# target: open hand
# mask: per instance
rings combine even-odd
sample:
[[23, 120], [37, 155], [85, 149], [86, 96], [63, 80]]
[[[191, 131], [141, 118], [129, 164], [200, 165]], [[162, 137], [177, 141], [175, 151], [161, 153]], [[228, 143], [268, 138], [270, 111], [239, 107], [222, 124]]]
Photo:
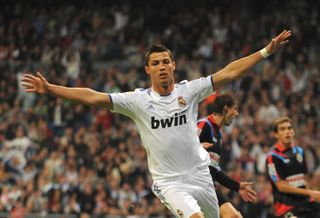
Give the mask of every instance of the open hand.
[[255, 200], [257, 196], [257, 194], [252, 188], [253, 183], [251, 182], [241, 182], [240, 184], [239, 193], [242, 198], [245, 202], [251, 202]]
[[284, 30], [284, 31], [274, 38], [272, 40], [267, 46], [266, 48], [268, 53], [271, 54], [275, 53], [279, 48], [285, 45], [289, 42], [289, 39], [291, 36], [292, 35], [290, 30]]
[[41, 94], [47, 93], [48, 92], [49, 84], [47, 80], [38, 72], [36, 76], [29, 74], [24, 74], [24, 75], [21, 81], [22, 81], [22, 86], [24, 86], [26, 92], [33, 92]]

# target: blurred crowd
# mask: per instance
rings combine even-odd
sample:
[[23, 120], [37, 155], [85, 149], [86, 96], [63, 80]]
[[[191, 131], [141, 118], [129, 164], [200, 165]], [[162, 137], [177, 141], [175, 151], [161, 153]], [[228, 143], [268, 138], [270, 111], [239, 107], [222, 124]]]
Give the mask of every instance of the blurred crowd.
[[[78, 1], [73, 4], [60, 1], [39, 1], [19, 2], [13, 1], [0, 7], [0, 191], [0, 211], [11, 213], [12, 217], [29, 213], [42, 214], [74, 214], [80, 217], [103, 217], [110, 215], [121, 217], [170, 217], [170, 213], [152, 193], [150, 187], [152, 183], [147, 167], [146, 156], [137, 131], [131, 120], [109, 112], [103, 108], [92, 108], [53, 97], [25, 93], [20, 84], [23, 73], [40, 71], [46, 76], [49, 82], [69, 86], [87, 87], [108, 93], [133, 90], [138, 87], [145, 88], [149, 86], [148, 78], [144, 71], [144, 54], [150, 42], [161, 42], [173, 51], [177, 63], [176, 82], [186, 79], [190, 80], [213, 73], [232, 61], [262, 48], [278, 33], [285, 28], [292, 30], [293, 36], [289, 45], [280, 52], [264, 61], [243, 78], [228, 85], [216, 93], [231, 92], [238, 98], [240, 115], [233, 125], [223, 130], [223, 151], [221, 164], [226, 173], [238, 181], [253, 181], [258, 197], [256, 201], [249, 204], [242, 201], [237, 194], [231, 192], [217, 184], [220, 189], [228, 195], [244, 217], [253, 218], [273, 217], [271, 186], [265, 176], [265, 157], [274, 142], [271, 126], [272, 121], [279, 116], [288, 115], [294, 120], [297, 143], [305, 149], [309, 173], [308, 177], [311, 188], [320, 189], [320, 64], [320, 4], [316, 1], [276, 1], [258, 2], [251, 0], [243, 0], [235, 2], [230, 0], [191, 1], [147, 1], [143, 0], [129, 1]], [[200, 104], [199, 118], [210, 114], [210, 97]]]

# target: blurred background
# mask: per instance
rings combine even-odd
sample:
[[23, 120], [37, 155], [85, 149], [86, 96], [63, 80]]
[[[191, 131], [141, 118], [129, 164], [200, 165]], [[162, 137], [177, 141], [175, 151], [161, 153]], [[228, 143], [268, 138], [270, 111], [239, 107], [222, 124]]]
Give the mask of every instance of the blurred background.
[[[271, 126], [272, 121], [278, 116], [287, 115], [294, 119], [297, 143], [305, 149], [309, 173], [308, 177], [311, 188], [320, 190], [320, 24], [320, 2], [295, 0], [290, 1], [218, 0], [175, 0], [149, 1], [145, 0], [71, 1], [52, 0], [42, 1], [12, 1], [1, 4], [0, 14], [0, 217], [63, 217], [67, 218], [142, 217], [172, 217], [168, 211], [152, 193], [150, 187], [152, 183], [147, 167], [146, 155], [133, 122], [123, 116], [112, 114], [103, 108], [92, 108], [52, 97], [25, 93], [20, 85], [20, 79], [24, 73], [42, 72], [51, 83], [68, 86], [87, 87], [107, 93], [130, 91], [138, 87], [145, 88], [150, 85], [143, 67], [146, 48], [152, 42], [162, 43], [173, 51], [177, 65], [176, 82], [186, 79], [190, 80], [216, 72], [230, 62], [260, 49], [285, 28], [292, 30], [293, 35], [290, 44], [275, 55], [263, 61], [244, 77], [226, 86], [216, 93], [232, 92], [238, 98], [240, 115], [233, 125], [223, 130], [223, 151], [221, 165], [224, 171], [238, 181], [253, 181], [258, 195], [256, 202], [244, 203], [236, 193], [230, 192], [217, 184], [232, 200], [234, 204], [246, 218], [274, 218], [271, 187], [265, 175], [265, 156], [274, 142]], [[209, 114], [213, 95], [200, 104], [199, 118]]]

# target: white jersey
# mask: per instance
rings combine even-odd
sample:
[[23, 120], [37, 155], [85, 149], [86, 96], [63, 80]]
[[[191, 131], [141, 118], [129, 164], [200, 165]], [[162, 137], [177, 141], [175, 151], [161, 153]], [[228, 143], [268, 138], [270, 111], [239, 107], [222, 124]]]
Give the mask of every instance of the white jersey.
[[169, 95], [161, 96], [151, 88], [144, 90], [137, 90], [130, 92], [110, 94], [111, 99], [113, 103], [113, 112], [117, 112], [125, 115], [131, 118], [136, 124], [147, 153], [149, 169], [154, 181], [166, 181], [171, 180], [196, 168], [200, 168], [205, 169], [211, 163], [207, 153], [200, 143], [198, 138], [197, 131], [198, 104], [213, 92], [211, 76], [207, 77], [191, 81], [192, 82], [184, 81], [176, 84], [173, 90]]

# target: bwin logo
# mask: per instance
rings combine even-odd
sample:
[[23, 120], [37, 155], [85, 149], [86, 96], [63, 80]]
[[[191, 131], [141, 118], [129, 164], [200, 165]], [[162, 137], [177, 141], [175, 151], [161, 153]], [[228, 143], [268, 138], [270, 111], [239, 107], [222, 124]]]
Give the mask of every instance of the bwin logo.
[[172, 125], [175, 126], [181, 125], [187, 123], [186, 115], [185, 114], [179, 115], [178, 113], [174, 113], [176, 114], [172, 117], [171, 117], [164, 119], [159, 119], [161, 120], [156, 119], [153, 115], [151, 118], [151, 125], [152, 129], [156, 129], [160, 127], [163, 128], [171, 127]]

